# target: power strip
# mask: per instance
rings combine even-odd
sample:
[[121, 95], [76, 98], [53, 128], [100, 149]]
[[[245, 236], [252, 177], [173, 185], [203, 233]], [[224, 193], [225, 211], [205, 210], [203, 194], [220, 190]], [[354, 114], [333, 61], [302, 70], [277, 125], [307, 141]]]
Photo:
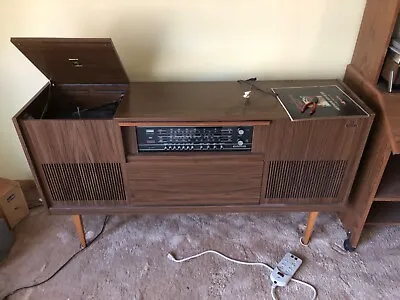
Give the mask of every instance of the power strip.
[[302, 260], [298, 257], [294, 255], [291, 253], [287, 253], [278, 264], [271, 273], [270, 278], [273, 284], [274, 285], [282, 287], [287, 285], [301, 265], [302, 264]]
[[274, 292], [277, 286], [283, 286], [287, 285], [290, 280], [295, 282], [306, 286], [310, 288], [313, 292], [312, 300], [315, 300], [317, 296], [317, 292], [315, 288], [310, 284], [306, 282], [293, 278], [292, 277], [302, 264], [302, 260], [298, 257], [290, 253], [287, 253], [274, 269], [268, 265], [264, 263], [260, 262], [248, 262], [235, 259], [229, 257], [217, 251], [213, 250], [207, 250], [200, 253], [184, 258], [180, 259], [176, 259], [172, 253], [167, 254], [168, 259], [172, 261], [177, 263], [181, 263], [197, 258], [206, 254], [214, 254], [223, 258], [233, 263], [250, 266], [259, 266], [264, 267], [271, 271], [272, 273], [270, 277], [273, 283], [271, 287], [271, 296], [273, 300], [277, 300]]

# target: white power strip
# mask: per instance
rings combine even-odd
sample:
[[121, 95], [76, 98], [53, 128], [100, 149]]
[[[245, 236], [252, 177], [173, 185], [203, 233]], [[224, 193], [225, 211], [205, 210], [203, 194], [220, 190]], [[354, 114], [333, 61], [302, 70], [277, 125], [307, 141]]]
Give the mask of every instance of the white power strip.
[[302, 260], [296, 256], [290, 253], [287, 253], [278, 264], [271, 273], [270, 278], [273, 284], [277, 286], [281, 286], [282, 287], [287, 285], [297, 270], [298, 270], [302, 263]]
[[290, 280], [304, 285], [312, 289], [313, 293], [312, 300], [316, 299], [317, 293], [316, 289], [310, 284], [306, 282], [293, 278], [292, 277], [298, 269], [302, 263], [302, 260], [296, 256], [288, 252], [279, 263], [273, 270], [269, 265], [259, 262], [249, 262], [233, 259], [217, 251], [212, 250], [208, 250], [186, 258], [180, 259], [176, 259], [173, 254], [169, 253], [167, 254], [168, 259], [175, 262], [180, 263], [196, 258], [208, 253], [215, 254], [231, 262], [238, 264], [252, 266], [260, 266], [265, 267], [272, 272], [270, 276], [273, 283], [271, 289], [271, 295], [274, 300], [277, 299], [274, 293], [275, 288], [278, 286], [283, 286], [287, 285]]

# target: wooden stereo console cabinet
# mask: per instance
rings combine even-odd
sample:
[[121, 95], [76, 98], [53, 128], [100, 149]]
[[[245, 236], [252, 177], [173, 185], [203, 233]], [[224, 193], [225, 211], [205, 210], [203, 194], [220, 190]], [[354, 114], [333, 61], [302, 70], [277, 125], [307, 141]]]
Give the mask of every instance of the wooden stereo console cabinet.
[[[75, 215], [76, 227], [81, 228], [80, 214], [153, 213], [213, 212], [299, 211], [312, 212], [303, 242], [308, 243], [318, 211], [340, 212], [345, 206], [373, 120], [374, 115], [347, 86], [337, 80], [283, 81], [257, 81], [249, 99], [244, 99], [242, 94], [250, 88], [245, 82], [130, 82], [115, 51], [111, 39], [79, 39], [13, 38], [12, 43], [38, 68], [48, 77], [50, 81], [14, 116], [14, 123], [37, 185], [50, 213]], [[289, 86], [314, 86], [336, 84], [349, 95], [368, 113], [364, 116], [355, 116], [328, 118], [313, 118], [292, 122], [273, 93], [264, 92], [273, 88]], [[202, 145], [198, 139], [206, 139], [210, 142]], [[160, 142], [165, 144], [163, 149], [156, 148]], [[86, 244], [80, 229], [81, 243]], [[188, 134], [194, 144], [187, 143]]]

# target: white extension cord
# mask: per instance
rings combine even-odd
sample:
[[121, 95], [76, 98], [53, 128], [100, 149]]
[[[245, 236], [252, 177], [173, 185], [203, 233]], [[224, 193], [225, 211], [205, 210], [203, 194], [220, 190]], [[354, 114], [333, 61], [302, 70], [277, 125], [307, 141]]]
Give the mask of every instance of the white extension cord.
[[[215, 254], [231, 262], [238, 264], [250, 266], [261, 266], [266, 268], [272, 272], [273, 268], [268, 265], [264, 263], [258, 262], [247, 262], [230, 258], [221, 253], [217, 251], [212, 250], [208, 250], [186, 258], [181, 259], [177, 259], [170, 253], [167, 254], [168, 259], [177, 263], [182, 263], [189, 260], [197, 258], [205, 254], [210, 253]], [[312, 300], [316, 300], [317, 293], [316, 289], [310, 284], [306, 282], [293, 278], [290, 279], [293, 280], [293, 281], [304, 285], [312, 289], [313, 293], [313, 295]], [[273, 284], [271, 288], [271, 295], [273, 299], [273, 300], [277, 300], [277, 299], [274, 292], [277, 285], [273, 283]]]

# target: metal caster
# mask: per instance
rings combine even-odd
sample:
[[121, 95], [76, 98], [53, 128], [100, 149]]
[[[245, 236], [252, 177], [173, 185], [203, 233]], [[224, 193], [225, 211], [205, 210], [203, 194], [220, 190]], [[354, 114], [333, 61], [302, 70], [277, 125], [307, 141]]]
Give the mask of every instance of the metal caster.
[[352, 247], [351, 242], [350, 244], [350, 239], [346, 239], [344, 242], [343, 246], [346, 251], [350, 252], [354, 252], [356, 248]]

